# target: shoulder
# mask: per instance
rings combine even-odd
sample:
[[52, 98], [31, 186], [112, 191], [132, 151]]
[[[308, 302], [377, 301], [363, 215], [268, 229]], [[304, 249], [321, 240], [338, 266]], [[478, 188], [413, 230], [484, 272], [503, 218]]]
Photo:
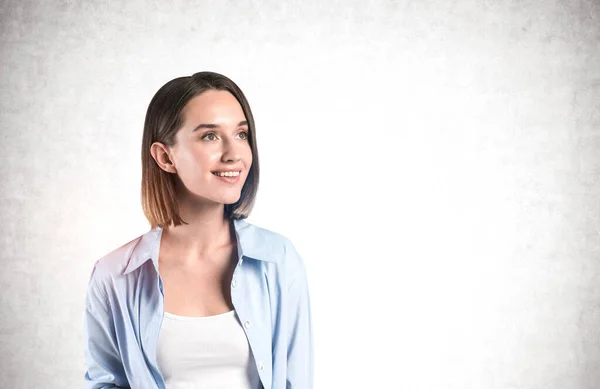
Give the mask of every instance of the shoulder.
[[93, 282], [97, 284], [105, 284], [109, 281], [122, 274], [126, 268], [129, 262], [145, 234], [137, 237], [96, 259], [93, 266], [90, 277], [90, 282]]
[[304, 263], [303, 259], [295, 245], [290, 238], [278, 232], [244, 221], [245, 235], [246, 239], [251, 238], [252, 244], [246, 244], [250, 249], [251, 253], [260, 259], [276, 264], [278, 270], [287, 274], [290, 280], [304, 273]]

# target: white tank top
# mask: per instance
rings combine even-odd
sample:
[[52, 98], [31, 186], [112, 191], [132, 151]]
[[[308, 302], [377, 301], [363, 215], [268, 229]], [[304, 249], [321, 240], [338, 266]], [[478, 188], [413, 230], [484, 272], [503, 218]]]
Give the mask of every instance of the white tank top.
[[235, 310], [226, 313], [205, 317], [194, 317], [180, 316], [165, 312], [163, 322], [159, 334], [157, 349], [157, 358], [159, 367], [165, 380], [167, 389], [187, 389], [198, 388], [257, 389], [261, 387], [255, 362], [244, 331]]

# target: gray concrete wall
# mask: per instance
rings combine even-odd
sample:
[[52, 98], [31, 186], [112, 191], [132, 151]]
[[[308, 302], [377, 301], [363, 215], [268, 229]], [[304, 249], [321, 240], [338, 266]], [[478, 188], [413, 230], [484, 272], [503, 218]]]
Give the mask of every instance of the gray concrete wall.
[[0, 388], [69, 388], [81, 386], [84, 372], [82, 328], [84, 294], [93, 261], [148, 229], [139, 204], [141, 134], [145, 110], [154, 92], [169, 79], [207, 69], [233, 78], [247, 94], [255, 114], [262, 169], [259, 199], [251, 221], [289, 236], [306, 259], [313, 302], [317, 388], [497, 388], [592, 389], [600, 386], [600, 4], [595, 0], [567, 1], [182, 1], [55, 1], [0, 1], [0, 210], [2, 217], [0, 267]]

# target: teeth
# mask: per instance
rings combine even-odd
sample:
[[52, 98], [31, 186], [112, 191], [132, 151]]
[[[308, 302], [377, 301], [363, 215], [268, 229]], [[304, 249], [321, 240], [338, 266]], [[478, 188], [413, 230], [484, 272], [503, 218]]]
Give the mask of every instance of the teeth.
[[218, 176], [225, 177], [234, 177], [238, 176], [240, 172], [236, 171], [237, 172], [218, 172], [212, 173]]

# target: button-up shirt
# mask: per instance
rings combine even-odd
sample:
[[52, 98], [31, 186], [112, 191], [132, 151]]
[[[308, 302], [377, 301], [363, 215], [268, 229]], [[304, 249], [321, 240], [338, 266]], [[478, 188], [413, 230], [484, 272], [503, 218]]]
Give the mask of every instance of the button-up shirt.
[[[87, 369], [84, 377], [85, 389], [113, 388], [167, 389], [157, 361], [157, 344], [164, 313], [164, 297], [162, 280], [157, 267], [162, 228], [156, 227], [96, 261], [92, 270], [87, 290], [84, 323], [84, 352]], [[290, 240], [282, 235], [254, 225], [240, 218], [233, 221], [237, 238], [238, 260], [230, 287], [233, 306], [243, 325], [262, 385], [267, 389], [311, 389], [313, 384], [313, 343], [309, 296], [304, 262]]]

